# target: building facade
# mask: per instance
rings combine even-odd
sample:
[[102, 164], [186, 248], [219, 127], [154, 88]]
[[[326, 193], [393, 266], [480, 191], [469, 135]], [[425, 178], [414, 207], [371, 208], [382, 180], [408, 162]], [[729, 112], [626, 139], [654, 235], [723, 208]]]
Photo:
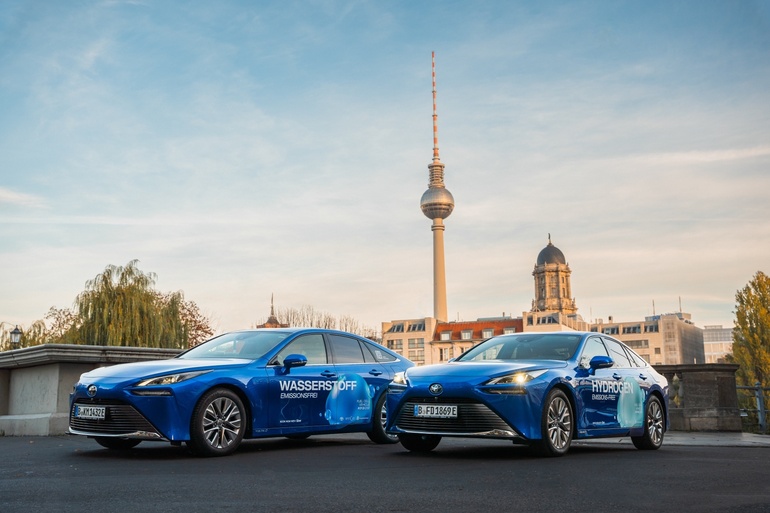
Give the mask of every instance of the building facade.
[[614, 322], [611, 316], [606, 324], [601, 319], [591, 325], [590, 330], [609, 335], [625, 343], [652, 365], [699, 364], [706, 363], [704, 348], [703, 330], [694, 325], [689, 313], [678, 312], [668, 314], [648, 316], [642, 321]]
[[382, 323], [382, 344], [392, 350], [404, 356], [418, 365], [434, 363], [432, 356], [430, 344], [438, 321], [431, 317], [413, 319], [395, 320]]
[[726, 356], [732, 354], [733, 338], [733, 329], [729, 328], [723, 328], [722, 325], [708, 325], [703, 327], [703, 337], [705, 357], [706, 363], [727, 363]]

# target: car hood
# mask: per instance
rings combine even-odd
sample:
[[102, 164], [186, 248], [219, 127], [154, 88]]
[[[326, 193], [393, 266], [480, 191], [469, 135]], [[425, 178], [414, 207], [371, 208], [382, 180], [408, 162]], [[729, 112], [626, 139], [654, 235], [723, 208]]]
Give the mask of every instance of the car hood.
[[83, 379], [114, 378], [138, 378], [148, 376], [158, 376], [169, 373], [182, 372], [190, 370], [213, 369], [224, 367], [243, 366], [251, 362], [250, 360], [238, 359], [176, 359], [171, 359], [137, 362], [98, 368], [83, 374]]
[[530, 369], [541, 369], [545, 368], [552, 369], [567, 367], [568, 363], [564, 361], [554, 360], [529, 360], [525, 361], [509, 361], [465, 362], [461, 361], [448, 363], [414, 367], [407, 370], [406, 374], [411, 381], [429, 380], [442, 377], [447, 378], [466, 378], [484, 376], [495, 376]]

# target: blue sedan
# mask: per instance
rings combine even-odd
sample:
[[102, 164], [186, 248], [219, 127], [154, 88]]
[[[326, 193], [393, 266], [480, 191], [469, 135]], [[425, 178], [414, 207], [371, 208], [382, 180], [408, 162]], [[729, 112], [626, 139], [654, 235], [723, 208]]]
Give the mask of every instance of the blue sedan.
[[411, 368], [397, 375], [389, 386], [387, 408], [391, 414], [386, 427], [387, 432], [398, 436], [403, 447], [411, 451], [430, 451], [438, 445], [442, 437], [471, 437], [510, 440], [518, 444], [527, 444], [544, 456], [560, 456], [566, 453], [574, 439], [629, 436], [638, 449], [655, 450], [661, 446], [668, 426], [668, 381], [632, 350], [617, 340], [602, 334], [586, 332], [558, 332], [554, 333], [524, 333], [498, 336], [484, 341], [449, 363]]
[[96, 369], [81, 375], [70, 398], [69, 433], [94, 437], [100, 445], [112, 449], [128, 449], [145, 440], [187, 444], [194, 453], [204, 456], [221, 456], [234, 452], [243, 439], [280, 436], [302, 438], [317, 434], [364, 432], [376, 443], [396, 443], [398, 438], [385, 432], [387, 413], [385, 402], [387, 387], [394, 375], [413, 366], [412, 362], [372, 341], [345, 332], [322, 329], [287, 328], [240, 331], [218, 336], [171, 359], [124, 364]]

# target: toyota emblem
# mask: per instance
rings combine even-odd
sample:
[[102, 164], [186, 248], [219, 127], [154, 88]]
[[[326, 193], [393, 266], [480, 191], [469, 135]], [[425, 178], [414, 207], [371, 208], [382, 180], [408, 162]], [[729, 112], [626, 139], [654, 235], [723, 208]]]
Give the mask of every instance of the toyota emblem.
[[96, 395], [97, 391], [97, 386], [92, 384], [88, 386], [87, 391], [89, 397], [93, 397]]
[[436, 395], [440, 395], [443, 391], [443, 387], [440, 383], [435, 383], [430, 385], [429, 390], [431, 394]]

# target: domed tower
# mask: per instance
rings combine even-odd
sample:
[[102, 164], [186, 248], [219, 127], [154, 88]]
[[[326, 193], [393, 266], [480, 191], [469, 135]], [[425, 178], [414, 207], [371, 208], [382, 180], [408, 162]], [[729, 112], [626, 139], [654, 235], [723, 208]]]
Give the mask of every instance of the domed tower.
[[539, 253], [533, 273], [535, 280], [535, 299], [532, 306], [532, 311], [539, 311], [546, 312], [555, 311], [569, 315], [577, 313], [577, 308], [574, 300], [571, 295], [571, 284], [570, 279], [571, 271], [561, 250], [553, 245], [549, 233], [548, 240], [548, 245]]
[[445, 228], [442, 221], [452, 213], [454, 206], [454, 200], [452, 195], [444, 186], [444, 165], [440, 160], [439, 156], [436, 101], [435, 55], [432, 51], [432, 84], [433, 106], [433, 161], [428, 165], [429, 173], [429, 181], [428, 188], [422, 196], [420, 204], [421, 209], [425, 216], [432, 220], [433, 245], [434, 287], [434, 318], [443, 321], [447, 321], [446, 279], [445, 273], [443, 232]]

